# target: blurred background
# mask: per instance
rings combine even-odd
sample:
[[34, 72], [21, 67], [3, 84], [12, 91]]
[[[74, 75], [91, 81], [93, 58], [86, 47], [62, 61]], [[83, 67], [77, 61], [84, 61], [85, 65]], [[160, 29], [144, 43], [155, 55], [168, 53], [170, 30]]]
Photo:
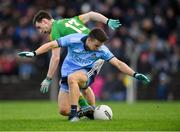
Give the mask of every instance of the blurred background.
[[[43, 99], [56, 100], [59, 87], [57, 82], [60, 78], [60, 68], [57, 70], [50, 92], [47, 94], [41, 94], [39, 90], [40, 88], [40, 84], [46, 76], [51, 55], [50, 53], [39, 56], [32, 59], [20, 58], [16, 55], [20, 51], [28, 50], [30, 51], [35, 49], [44, 43], [49, 41], [47, 36], [38, 34], [32, 24], [32, 20], [35, 13], [41, 9], [49, 11], [55, 19], [70, 17], [92, 11], [100, 12], [108, 18], [119, 19], [122, 24], [121, 28], [115, 31], [110, 30], [105, 24], [90, 22], [87, 25], [90, 29], [96, 26], [101, 27], [106, 31], [109, 37], [109, 45], [107, 45], [117, 58], [125, 62], [135, 70], [148, 76], [152, 80], [151, 84], [147, 86], [126, 75], [122, 74], [109, 64], [104, 65], [99, 75], [92, 86], [97, 100], [126, 101], [132, 102], [136, 100], [165, 100], [169, 101], [174, 100], [180, 100], [180, 24], [180, 0], [85, 0], [45, 0], [0, 0], [0, 100]], [[61, 58], [60, 66], [61, 66], [65, 54], [63, 51]]]

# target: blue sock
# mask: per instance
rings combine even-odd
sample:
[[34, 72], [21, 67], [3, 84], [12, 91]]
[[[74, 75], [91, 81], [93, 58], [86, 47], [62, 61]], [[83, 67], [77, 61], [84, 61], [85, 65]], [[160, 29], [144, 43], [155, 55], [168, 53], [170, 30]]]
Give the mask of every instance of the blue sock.
[[77, 105], [71, 105], [71, 112], [70, 116], [72, 117], [77, 116]]

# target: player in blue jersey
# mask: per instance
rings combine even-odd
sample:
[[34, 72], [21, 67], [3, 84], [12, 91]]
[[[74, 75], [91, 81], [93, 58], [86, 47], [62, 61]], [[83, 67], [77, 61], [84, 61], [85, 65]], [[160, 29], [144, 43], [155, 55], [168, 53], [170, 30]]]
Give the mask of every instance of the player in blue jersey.
[[[109, 19], [103, 15], [99, 13], [93, 11], [70, 18], [61, 19], [55, 20], [47, 11], [41, 10], [34, 16], [33, 23], [34, 25], [37, 30], [41, 33], [49, 34], [50, 38], [51, 41], [67, 35], [75, 33], [79, 33], [88, 34], [90, 31], [90, 29], [84, 25], [88, 22], [93, 21], [100, 22], [106, 24], [110, 28], [114, 30], [120, 26], [121, 26], [119, 20]], [[55, 48], [53, 49], [52, 50], [52, 55], [50, 61], [48, 72], [46, 78], [42, 81], [40, 90], [43, 94], [44, 93], [48, 92], [48, 90], [52, 81], [53, 74], [54, 74], [56, 69], [59, 64], [60, 54], [60, 48]], [[65, 116], [69, 114], [70, 110], [69, 98], [69, 94], [67, 90], [63, 92], [61, 89], [58, 94], [58, 105], [59, 109], [58, 109], [60, 114]], [[87, 110], [88, 106], [90, 105], [95, 106], [95, 97], [93, 92], [89, 86], [86, 90], [82, 90], [83, 96], [80, 96], [79, 100], [79, 104], [82, 109], [80, 110]], [[99, 70], [102, 65], [101, 61], [96, 61], [100, 63], [97, 63], [99, 67], [95, 68], [95, 69]], [[86, 99], [83, 98], [85, 97]]]
[[115, 57], [104, 44], [104, 43], [108, 38], [106, 34], [103, 30], [99, 28], [94, 28], [88, 35], [84, 34], [80, 34], [78, 33], [66, 36], [59, 39], [55, 41], [52, 41], [43, 45], [35, 51], [31, 52], [24, 52], [28, 57], [28, 54], [38, 55], [48, 51], [49, 50], [53, 48], [60, 47], [67, 47], [68, 49], [68, 53], [63, 63], [61, 71], [62, 73], [63, 80], [61, 83], [61, 89], [66, 91], [69, 87], [71, 110], [69, 117], [69, 121], [78, 121], [79, 119], [77, 111], [78, 100], [80, 93], [80, 89], [83, 89], [88, 87], [93, 81], [97, 71], [93, 71], [92, 68], [97, 59], [102, 59], [106, 61], [107, 61], [113, 65], [120, 71], [146, 83], [149, 83], [150, 81], [146, 76], [140, 73], [137, 73], [133, 70], [126, 64]]

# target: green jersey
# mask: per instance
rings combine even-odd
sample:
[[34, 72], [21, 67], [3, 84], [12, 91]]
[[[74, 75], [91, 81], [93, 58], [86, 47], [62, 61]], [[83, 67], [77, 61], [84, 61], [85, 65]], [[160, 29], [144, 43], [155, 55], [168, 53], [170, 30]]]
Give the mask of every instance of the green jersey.
[[50, 35], [50, 39], [53, 40], [55, 40], [61, 37], [71, 34], [75, 33], [79, 33], [88, 34], [90, 31], [90, 29], [86, 27], [82, 21], [80, 20], [78, 16], [74, 16], [76, 17], [71, 18], [56, 20], [53, 21], [52, 27]]

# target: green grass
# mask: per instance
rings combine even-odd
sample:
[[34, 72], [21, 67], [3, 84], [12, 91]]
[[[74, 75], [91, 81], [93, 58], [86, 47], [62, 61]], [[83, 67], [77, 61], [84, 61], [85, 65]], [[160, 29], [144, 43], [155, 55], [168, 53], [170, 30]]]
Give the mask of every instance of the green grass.
[[72, 123], [68, 122], [66, 118], [59, 116], [56, 103], [55, 102], [41, 101], [15, 101], [11, 102], [6, 100], [5, 102], [1, 101], [0, 104], [0, 131], [16, 130], [17, 131], [23, 130], [23, 131], [27, 130], [31, 131], [35, 130], [42, 131], [46, 130], [69, 131], [105, 131], [132, 130], [136, 131], [145, 130], [157, 130], [162, 131], [164, 130], [169, 131], [176, 130], [180, 130], [180, 102], [141, 102], [130, 105], [125, 103], [115, 102], [99, 102], [99, 104], [107, 104], [112, 108], [113, 112], [113, 119], [110, 121], [103, 121], [91, 120], [83, 119], [78, 122]]

